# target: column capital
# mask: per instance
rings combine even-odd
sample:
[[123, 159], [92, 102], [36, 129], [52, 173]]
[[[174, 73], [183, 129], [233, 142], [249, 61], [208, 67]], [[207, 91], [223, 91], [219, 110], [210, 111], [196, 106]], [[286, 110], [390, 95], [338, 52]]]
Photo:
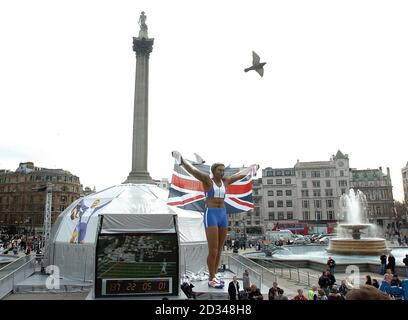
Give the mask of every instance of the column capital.
[[140, 54], [149, 55], [152, 51], [152, 50], [154, 39], [152, 38], [139, 38], [133, 37], [133, 51], [135, 51], [137, 56], [138, 55]]

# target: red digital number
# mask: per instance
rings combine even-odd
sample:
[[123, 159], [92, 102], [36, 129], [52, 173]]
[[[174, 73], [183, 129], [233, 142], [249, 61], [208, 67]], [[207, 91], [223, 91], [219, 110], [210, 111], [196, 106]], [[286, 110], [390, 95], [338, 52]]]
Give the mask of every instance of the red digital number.
[[166, 290], [166, 282], [159, 282], [158, 289], [161, 290]]
[[144, 282], [142, 287], [143, 289], [143, 291], [147, 291], [151, 290], [151, 282]]

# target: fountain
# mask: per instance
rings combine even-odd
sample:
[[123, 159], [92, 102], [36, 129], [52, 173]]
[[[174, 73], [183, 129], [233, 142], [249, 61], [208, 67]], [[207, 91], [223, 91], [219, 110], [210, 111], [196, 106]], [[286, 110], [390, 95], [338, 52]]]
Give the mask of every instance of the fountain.
[[340, 199], [340, 213], [339, 220], [343, 220], [347, 223], [339, 223], [337, 227], [338, 237], [330, 240], [327, 252], [350, 255], [377, 255], [390, 252], [389, 251], [386, 246], [385, 239], [381, 238], [375, 236], [375, 225], [368, 223], [366, 213], [367, 203], [365, 195], [359, 190], [355, 193], [353, 189], [350, 189], [348, 194], [342, 195]]

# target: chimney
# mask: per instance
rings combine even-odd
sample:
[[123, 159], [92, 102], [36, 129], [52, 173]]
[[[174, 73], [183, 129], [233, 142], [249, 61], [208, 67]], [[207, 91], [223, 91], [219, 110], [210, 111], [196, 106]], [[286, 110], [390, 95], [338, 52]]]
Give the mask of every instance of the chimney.
[[390, 176], [390, 170], [388, 166], [387, 168], [387, 176], [391, 177]]

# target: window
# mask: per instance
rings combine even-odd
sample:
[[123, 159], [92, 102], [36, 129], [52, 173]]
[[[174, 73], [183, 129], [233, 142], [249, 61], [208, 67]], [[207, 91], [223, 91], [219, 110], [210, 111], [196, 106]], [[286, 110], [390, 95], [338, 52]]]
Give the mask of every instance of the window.
[[287, 219], [292, 220], [293, 218], [293, 212], [288, 211], [287, 214]]
[[316, 178], [320, 177], [320, 171], [311, 171], [311, 176], [312, 178]]
[[321, 211], [315, 211], [316, 220], [322, 220], [322, 216]]
[[343, 187], [347, 186], [347, 180], [339, 180], [339, 187]]
[[267, 179], [267, 184], [268, 184], [272, 185], [273, 183], [273, 179]]
[[292, 201], [291, 200], [287, 200], [286, 203], [286, 207], [292, 207], [293, 205]]
[[306, 171], [303, 171], [301, 172], [302, 178], [306, 178]]
[[285, 176], [290, 176], [291, 175], [291, 171], [289, 170], [285, 170], [284, 173]]
[[259, 207], [257, 207], [253, 210], [255, 211], [255, 216], [260, 216], [260, 211]]
[[334, 211], [327, 211], [328, 220], [334, 220]]
[[377, 216], [380, 216], [381, 214], [381, 207], [377, 206], [376, 208], [376, 212]]
[[302, 188], [307, 188], [307, 181], [302, 181]]
[[332, 197], [333, 195], [333, 189], [326, 189], [325, 191], [325, 195], [328, 197]]
[[289, 178], [285, 179], [285, 184], [287, 185], [291, 184], [291, 179], [287, 179]]
[[277, 184], [281, 185], [282, 183], [282, 179], [276, 179], [276, 184]]
[[274, 207], [274, 201], [268, 201], [268, 207]]
[[320, 188], [320, 181], [316, 180], [318, 181], [312, 181], [312, 184], [314, 188]]
[[274, 212], [270, 212], [268, 213], [269, 217], [269, 220], [275, 220], [275, 213]]
[[269, 177], [273, 176], [273, 172], [271, 171], [267, 171], [266, 174], [267, 177]]
[[343, 177], [344, 175], [344, 171], [342, 170], [340, 170], [340, 176]]
[[330, 177], [330, 171], [329, 170], [325, 170], [325, 177]]
[[278, 220], [284, 220], [285, 219], [284, 216], [284, 212], [278, 212]]
[[292, 196], [292, 190], [286, 190], [285, 192], [286, 196]]
[[326, 187], [330, 188], [331, 186], [331, 181], [330, 180], [326, 180]]
[[269, 195], [267, 196], [274, 196], [274, 191], [272, 190], [268, 190], [267, 194]]
[[308, 208], [309, 206], [309, 201], [307, 200], [303, 200], [302, 203], [302, 208]]
[[321, 208], [321, 200], [314, 200], [314, 207], [317, 208]]
[[329, 199], [327, 200], [326, 201], [326, 207], [329, 208], [333, 208], [334, 207], [334, 203], [333, 200]]
[[316, 197], [320, 197], [321, 195], [321, 190], [320, 189], [317, 189], [313, 190], [313, 196]]
[[346, 193], [346, 189], [342, 188], [341, 191], [342, 194], [345, 194]]
[[278, 202], [277, 200], [277, 207], [283, 207], [283, 201], [279, 200]]
[[303, 213], [303, 220], [309, 220], [309, 211], [303, 211], [302, 215]]
[[283, 196], [283, 191], [281, 190], [277, 190], [276, 192], [277, 196]]
[[301, 193], [302, 197], [308, 197], [309, 195], [308, 190], [301, 190]]

